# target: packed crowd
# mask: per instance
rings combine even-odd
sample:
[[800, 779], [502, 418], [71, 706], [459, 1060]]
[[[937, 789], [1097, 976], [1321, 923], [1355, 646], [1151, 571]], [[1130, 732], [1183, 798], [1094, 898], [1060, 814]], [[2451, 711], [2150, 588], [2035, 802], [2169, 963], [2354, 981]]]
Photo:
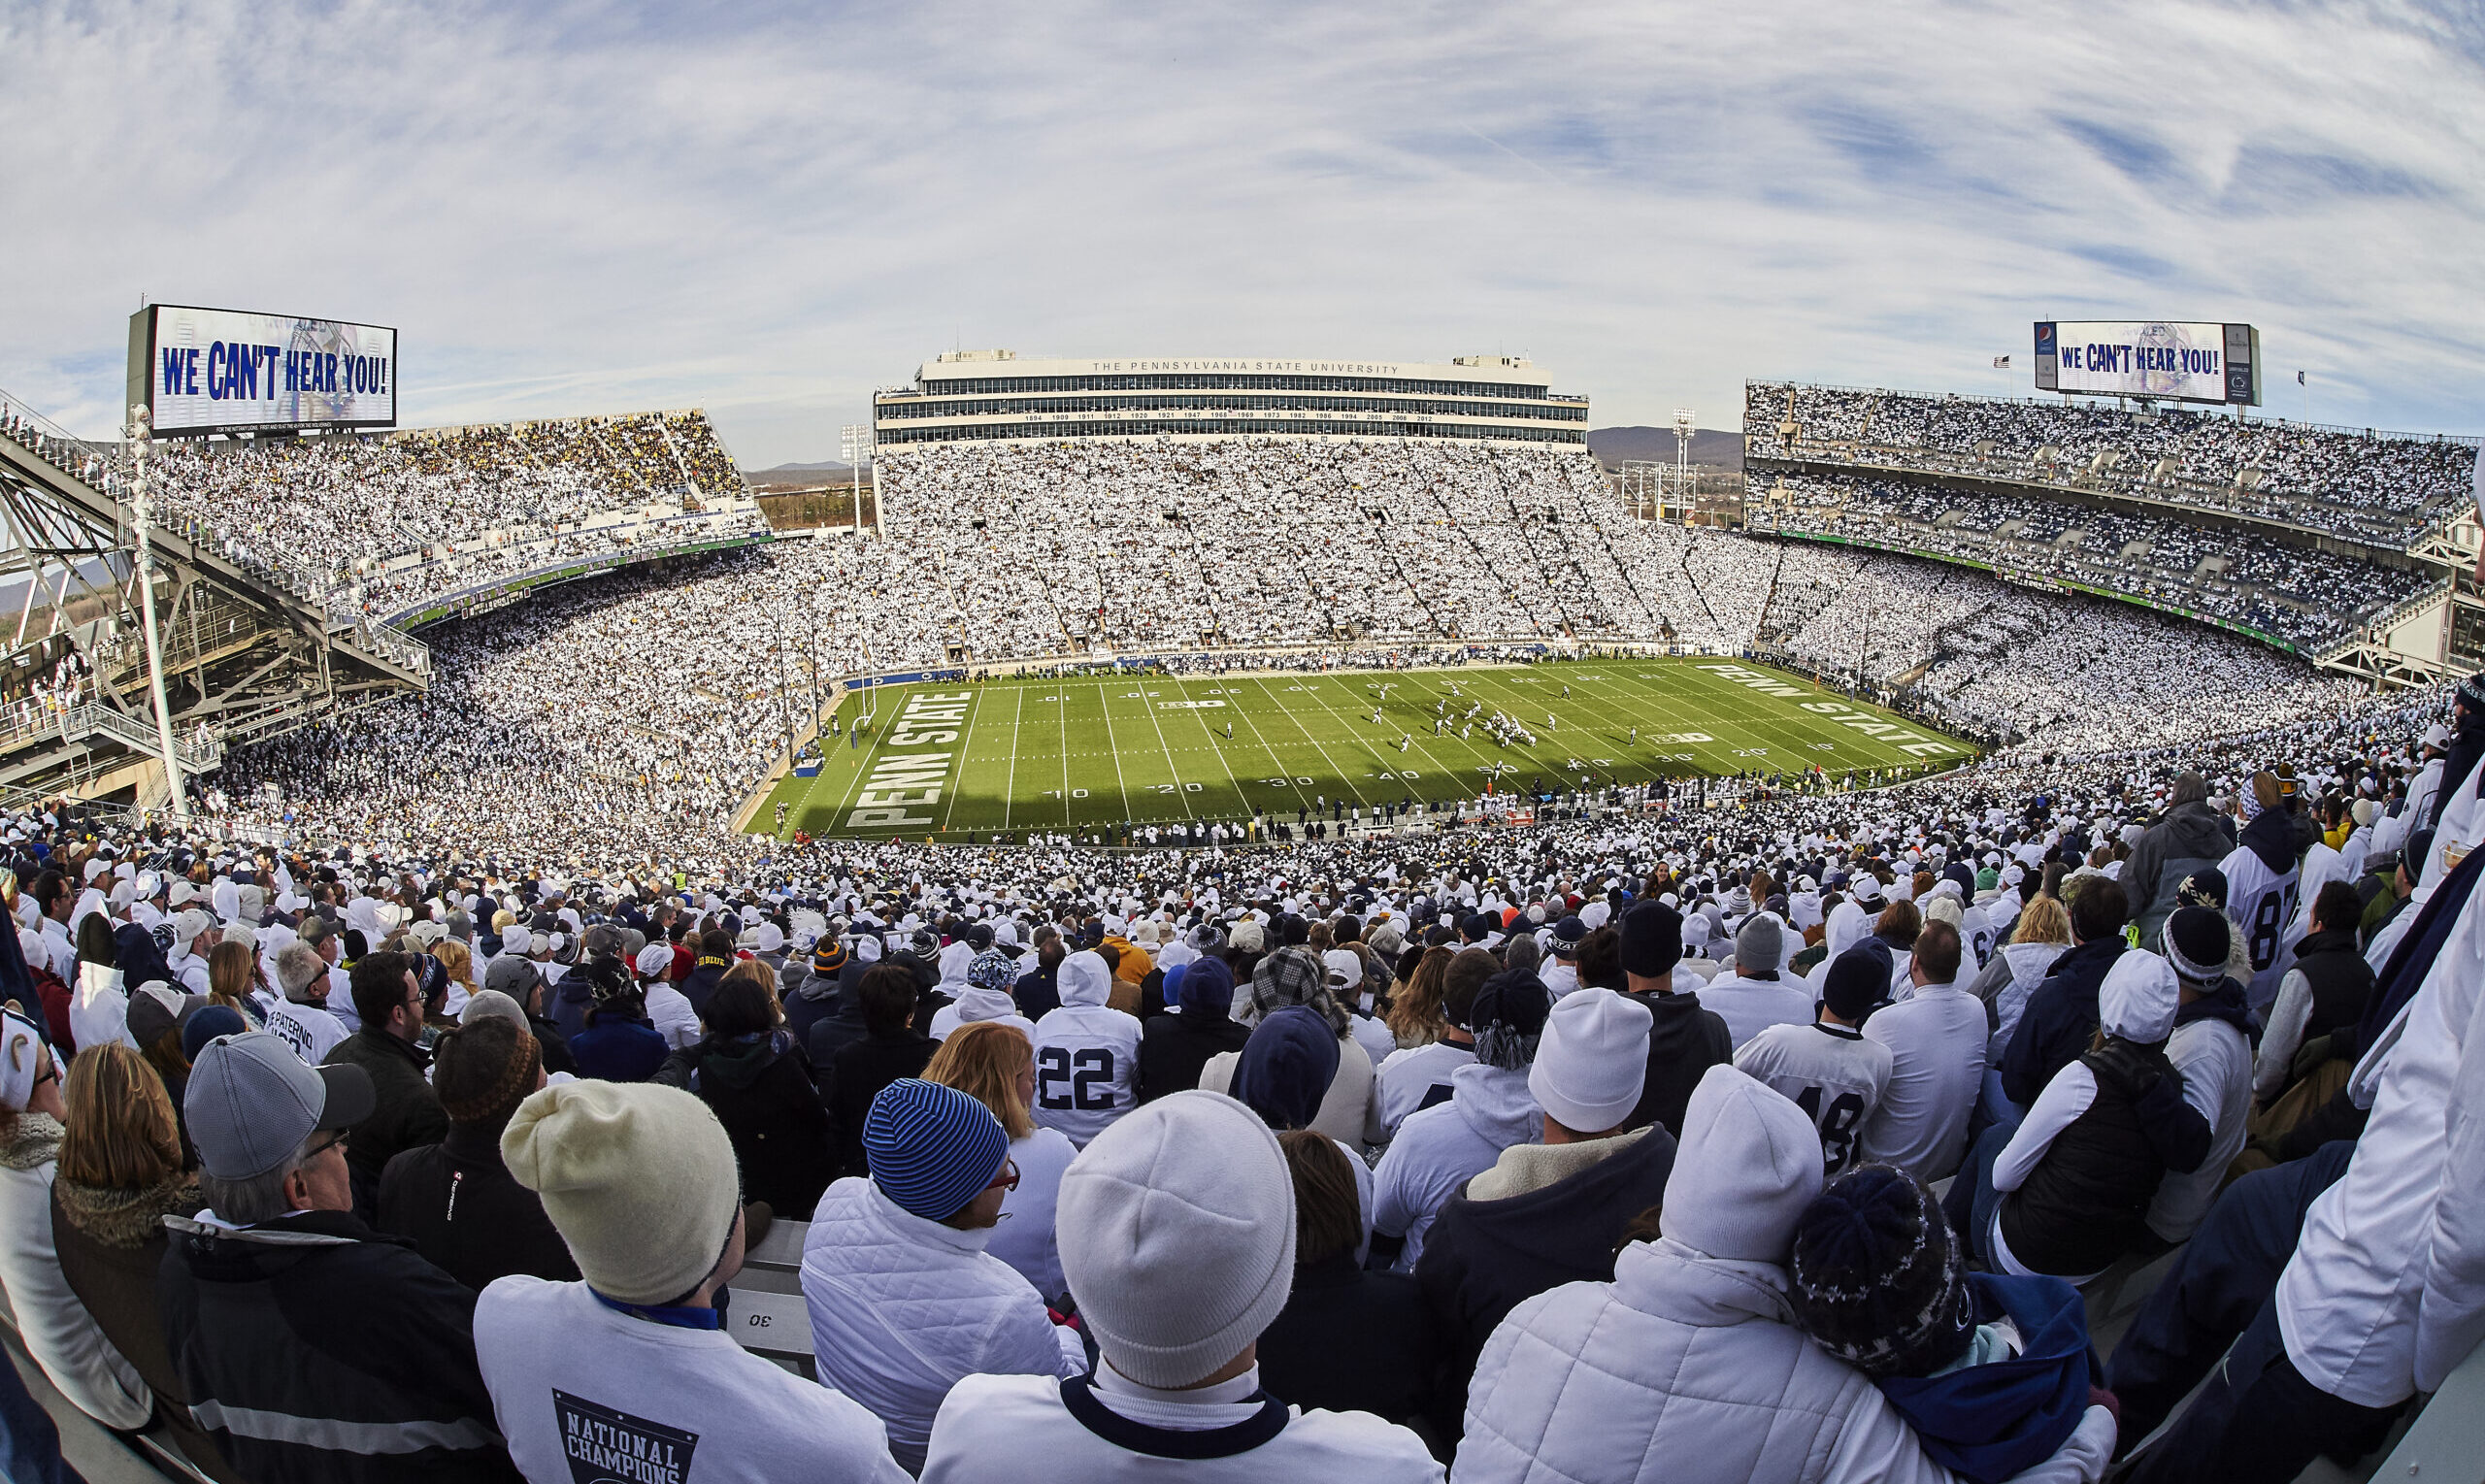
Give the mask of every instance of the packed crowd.
[[255, 442], [166, 441], [154, 448], [150, 477], [165, 519], [197, 528], [233, 560], [312, 568], [342, 612], [387, 615], [474, 583], [515, 576], [565, 557], [627, 549], [661, 535], [652, 520], [684, 515], [746, 493], [739, 475], [703, 412], [685, 412]]
[[2364, 622], [2441, 582], [2434, 574], [2234, 537], [2185, 523], [2063, 504], [1966, 492], [1873, 478], [1787, 474], [1773, 480], [1773, 493], [1789, 503], [1777, 515], [1777, 528], [1925, 552], [2020, 574], [2091, 585], [2255, 628], [2315, 652], [2354, 633]]
[[[952, 668], [940, 632], [920, 622], [922, 568], [900, 561], [892, 544], [837, 534], [686, 559], [668, 572], [634, 571], [567, 587], [487, 620], [433, 631], [434, 687], [232, 754], [209, 802], [226, 824], [263, 839], [380, 841], [412, 852], [463, 848], [562, 871], [632, 872], [668, 853], [747, 863], [757, 847], [732, 829], [734, 814], [845, 674]], [[1906, 693], [1928, 715], [2035, 750], [2174, 744], [2221, 732], [2281, 723], [2335, 707], [2343, 687], [2248, 642], [2079, 598], [2051, 595], [1895, 556], [1680, 530], [1687, 582], [1737, 595], [1733, 634], [1715, 630], [1722, 653], [1750, 653], [1763, 632], [1800, 663], [1823, 673], [1892, 683], [1932, 659], [1939, 662]], [[1532, 647], [1365, 644], [1275, 655], [1214, 650], [1176, 661], [1186, 672], [1513, 661]], [[697, 664], [635, 683], [608, 683], [610, 675], [690, 654]], [[2065, 653], [2058, 635], [2076, 626], [2098, 643]]]
[[[2485, 1336], [2485, 1149], [2456, 1120], [2485, 1087], [2485, 676], [2170, 746], [2005, 758], [1898, 789], [1417, 840], [1333, 841], [1259, 853], [826, 845], [738, 873], [669, 857], [632, 874], [565, 874], [377, 833], [317, 853], [96, 829], [69, 808], [8, 818], [0, 960], [0, 1287], [31, 1363], [67, 1402], [112, 1429], [159, 1429], [215, 1479], [619, 1478], [1689, 1480], [2291, 1480], [2316, 1456], [2365, 1454]], [[800, 1291], [815, 1379], [737, 1345], [763, 1246]], [[58, 1478], [57, 1435], [11, 1369], [0, 1371], [10, 1478]], [[2155, 1277], [2119, 1336], [2091, 1344], [2095, 1305]]]
[[1715, 643], [1682, 577], [1683, 533], [1626, 518], [1591, 457], [1444, 445], [1238, 439], [1210, 444], [926, 445], [885, 452], [880, 475], [892, 541], [927, 557], [940, 577], [943, 638], [985, 655], [1019, 655], [1096, 645], [1323, 643], [1366, 635], [1395, 639], [1670, 638]]
[[2245, 420], [2222, 412], [2174, 410], [2137, 412], [2069, 402], [2008, 400], [1749, 382], [1743, 426], [1758, 441], [1754, 452], [1814, 460], [1952, 472], [2130, 493], [2312, 527], [2347, 540], [2400, 549], [2471, 504], [2479, 453], [2473, 443], [2325, 429], [2274, 420]]

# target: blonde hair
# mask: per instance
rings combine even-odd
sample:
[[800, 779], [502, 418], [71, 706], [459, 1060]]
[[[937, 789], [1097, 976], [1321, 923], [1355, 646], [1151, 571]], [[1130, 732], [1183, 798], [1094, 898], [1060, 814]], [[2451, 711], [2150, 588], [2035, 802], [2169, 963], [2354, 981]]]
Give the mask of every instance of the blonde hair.
[[142, 1189], [182, 1170], [182, 1157], [178, 1125], [166, 1085], [139, 1053], [116, 1039], [84, 1048], [74, 1059], [65, 1090], [66, 1133], [58, 1151], [57, 1177], [82, 1186], [121, 1190]]
[[472, 952], [464, 942], [453, 938], [443, 940], [430, 950], [433, 957], [440, 961], [449, 979], [466, 988], [470, 995], [478, 990], [472, 975]]
[[957, 1089], [983, 1103], [998, 1118], [1011, 1142], [1027, 1138], [1036, 1128], [1029, 1110], [1017, 1094], [1018, 1070], [1032, 1062], [1033, 1047], [1020, 1028], [993, 1021], [963, 1023], [943, 1041], [923, 1072], [924, 1079]]
[[229, 940], [217, 943], [208, 954], [211, 984], [209, 999], [214, 1003], [240, 1009], [246, 1002], [252, 985], [257, 959], [251, 948], [244, 943]]
[[2071, 926], [2068, 909], [2059, 898], [2040, 896], [2027, 903], [2011, 938], [2012, 942], [2070, 943]]

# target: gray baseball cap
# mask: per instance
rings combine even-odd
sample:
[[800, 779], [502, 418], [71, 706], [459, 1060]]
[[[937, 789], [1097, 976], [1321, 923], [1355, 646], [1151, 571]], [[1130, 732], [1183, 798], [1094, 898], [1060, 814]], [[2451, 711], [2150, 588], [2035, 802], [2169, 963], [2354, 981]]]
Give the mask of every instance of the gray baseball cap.
[[266, 1173], [288, 1157], [314, 1131], [348, 1131], [370, 1116], [376, 1108], [375, 1087], [364, 1069], [347, 1063], [311, 1068], [280, 1038], [264, 1031], [217, 1038], [199, 1050], [182, 1099], [187, 1128], [206, 1172], [218, 1179], [240, 1180]]

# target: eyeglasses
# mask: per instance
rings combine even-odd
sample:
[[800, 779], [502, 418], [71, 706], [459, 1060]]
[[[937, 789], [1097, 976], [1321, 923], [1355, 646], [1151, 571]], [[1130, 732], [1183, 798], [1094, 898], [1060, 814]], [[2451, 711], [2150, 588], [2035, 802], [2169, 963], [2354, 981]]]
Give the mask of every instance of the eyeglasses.
[[307, 1165], [332, 1149], [338, 1148], [348, 1140], [347, 1132], [340, 1131], [332, 1134], [330, 1138], [309, 1149], [303, 1162]]
[[1000, 1171], [985, 1188], [987, 1190], [998, 1188], [1014, 1191], [1020, 1183], [1020, 1172], [1013, 1160], [1006, 1158]]

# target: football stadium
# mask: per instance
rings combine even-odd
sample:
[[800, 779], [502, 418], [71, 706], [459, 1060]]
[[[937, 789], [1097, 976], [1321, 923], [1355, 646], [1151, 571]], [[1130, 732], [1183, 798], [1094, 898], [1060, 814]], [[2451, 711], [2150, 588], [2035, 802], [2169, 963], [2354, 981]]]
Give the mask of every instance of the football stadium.
[[[245, 66], [156, 19], [101, 66], [71, 16], [29, 16], [15, 247], [0, 349], [0, 1469], [6, 1481], [1129, 1484], [2485, 1484], [2485, 441], [2460, 390], [2478, 329], [2422, 236], [2466, 242], [2475, 50], [2383, 4], [2331, 27], [2174, 8], [2080, 23], [2169, 76], [2220, 36], [2219, 87], [2134, 90], [2039, 18], [1884, 12], [1812, 16], [1704, 76], [1728, 16], [1627, 45], [1595, 7], [1505, 19], [1299, 15], [1258, 63], [1204, 16], [1057, 17], [834, 16], [836, 69], [777, 17], [474, 15], [374, 66], [386, 11], [348, 8]], [[158, 52], [196, 70], [138, 114], [205, 125], [86, 179]], [[2389, 138], [2363, 106], [2270, 114], [2267, 52], [2368, 100], [2385, 39]], [[1631, 115], [1610, 52], [1701, 116]], [[1020, 24], [1077, 44], [1052, 60], [994, 40]], [[263, 145], [322, 117], [310, 166]]]

